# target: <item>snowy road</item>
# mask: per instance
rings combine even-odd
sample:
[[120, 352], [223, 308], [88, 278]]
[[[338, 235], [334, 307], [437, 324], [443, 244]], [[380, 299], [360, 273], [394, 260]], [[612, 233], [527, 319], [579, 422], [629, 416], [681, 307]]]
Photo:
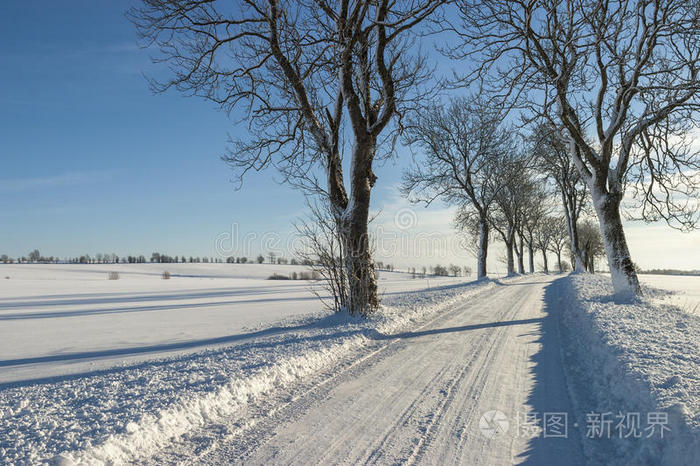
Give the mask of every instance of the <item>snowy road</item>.
[[[151, 459], [155, 462], [192, 461], [214, 464], [333, 464], [337, 463], [506, 464], [519, 463], [542, 464], [579, 464], [583, 462], [578, 431], [569, 424], [567, 438], [543, 438], [542, 432], [529, 430], [528, 414], [567, 413], [569, 421], [574, 419], [560, 359], [559, 335], [556, 317], [544, 302], [545, 287], [551, 282], [544, 277], [537, 277], [501, 284], [439, 314], [436, 318], [412, 332], [383, 337], [333, 370], [317, 376], [292, 390], [251, 406], [246, 426], [217, 424], [193, 433]], [[508, 424], [506, 431], [492, 435], [488, 425], [479, 425], [482, 414], [493, 410], [502, 411]]]

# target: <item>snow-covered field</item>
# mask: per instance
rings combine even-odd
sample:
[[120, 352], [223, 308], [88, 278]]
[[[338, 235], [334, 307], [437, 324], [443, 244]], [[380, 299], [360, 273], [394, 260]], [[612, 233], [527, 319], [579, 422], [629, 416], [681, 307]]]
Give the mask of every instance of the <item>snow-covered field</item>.
[[671, 292], [666, 294], [660, 293], [656, 293], [653, 298], [659, 303], [672, 304], [686, 311], [700, 316], [700, 276], [659, 275], [647, 274], [640, 274], [640, 280], [643, 284]]
[[[324, 307], [310, 290], [317, 284], [301, 280], [266, 280], [271, 275], [307, 271], [303, 266], [256, 264], [151, 264], [66, 265], [0, 265], [0, 384], [87, 372], [155, 357], [167, 353], [181, 353], [218, 345], [234, 343], [254, 329], [268, 326], [282, 319], [319, 313]], [[385, 298], [396, 293], [466, 282], [470, 278], [440, 278], [412, 279], [408, 273], [380, 272], [380, 291]], [[119, 272], [120, 280], [107, 280], [108, 272]], [[167, 270], [172, 278], [164, 281], [160, 275]]]

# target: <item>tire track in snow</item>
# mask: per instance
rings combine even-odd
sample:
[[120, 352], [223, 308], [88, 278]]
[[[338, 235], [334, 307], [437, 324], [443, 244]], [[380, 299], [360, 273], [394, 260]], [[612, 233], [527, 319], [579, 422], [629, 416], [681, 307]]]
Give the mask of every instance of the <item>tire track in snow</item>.
[[[247, 425], [232, 426], [231, 433], [217, 438], [195, 456], [187, 448], [187, 442], [179, 449], [152, 459], [172, 463], [187, 458], [187, 463], [210, 464], [394, 463], [416, 463], [433, 462], [440, 458], [442, 464], [468, 463], [478, 459], [510, 462], [525, 450], [524, 444], [500, 438], [501, 456], [490, 456], [488, 441], [482, 438], [476, 425], [481, 411], [491, 403], [503, 403], [506, 408], [519, 407], [529, 381], [520, 372], [528, 373], [527, 360], [531, 353], [530, 339], [520, 339], [518, 324], [533, 324], [539, 319], [527, 319], [537, 313], [523, 308], [542, 305], [533, 299], [543, 287], [533, 283], [526, 286], [507, 286], [487, 289], [470, 296], [468, 302], [451, 306], [408, 334], [365, 346], [360, 357], [355, 353], [340, 361], [340, 365], [322, 372], [264, 400], [251, 404]], [[499, 391], [500, 376], [510, 377], [507, 388]], [[509, 388], [522, 393], [509, 398]]]
[[[265, 432], [270, 431], [276, 423], [284, 423], [306, 410], [321, 397], [325, 396], [336, 386], [359, 372], [358, 368], [365, 370], [363, 366], [376, 364], [379, 360], [389, 357], [398, 350], [396, 346], [403, 343], [403, 339], [398, 337], [385, 342], [380, 341], [362, 349], [368, 352], [358, 358], [357, 353], [350, 354], [336, 366], [322, 371], [320, 375], [299, 383], [280, 394], [273, 395], [272, 399], [259, 401], [257, 411], [254, 406], [249, 406], [250, 415], [242, 426], [238, 416], [222, 428], [220, 423], [207, 426], [195, 432], [187, 434], [186, 438], [174, 441], [169, 448], [160, 451], [150, 458], [142, 459], [141, 464], [179, 463], [182, 457], [188, 456], [188, 462], [205, 463], [218, 463], [210, 456], [216, 449], [229, 450], [232, 443], [246, 436], [253, 445], [242, 445], [242, 451], [228, 453], [239, 458], [245, 457], [246, 453], [259, 445], [260, 439], [265, 437]], [[419, 332], [429, 328], [453, 312], [453, 308], [440, 309], [433, 317], [411, 331]], [[467, 290], [467, 299], [476, 300], [495, 291], [493, 287], [475, 288], [472, 294]], [[193, 446], [191, 442], [198, 440], [207, 442], [206, 446]], [[290, 390], [302, 388], [302, 393], [289, 395]], [[221, 435], [222, 430], [229, 433]]]
[[[484, 332], [484, 340], [488, 340], [488, 347], [484, 350], [480, 351], [458, 375], [448, 389], [448, 393], [440, 407], [438, 412], [426, 433], [421, 439], [408, 459], [407, 464], [414, 464], [418, 463], [438, 434], [437, 430], [449, 409], [455, 402], [459, 388], [468, 383], [468, 391], [462, 396], [460, 405], [456, 412], [462, 413], [465, 404], [472, 399], [469, 395], [478, 394], [483, 391], [492, 361], [495, 359], [494, 350], [497, 346], [503, 333], [507, 332], [507, 327], [497, 327], [491, 332]], [[509, 307], [502, 309], [503, 315], [500, 316], [501, 321], [510, 320], [517, 314], [518, 309], [509, 303]], [[470, 403], [467, 419], [471, 421], [473, 412], [477, 409], [477, 405]], [[480, 362], [475, 365], [470, 364], [478, 357]], [[475, 366], [476, 374], [470, 373]]]

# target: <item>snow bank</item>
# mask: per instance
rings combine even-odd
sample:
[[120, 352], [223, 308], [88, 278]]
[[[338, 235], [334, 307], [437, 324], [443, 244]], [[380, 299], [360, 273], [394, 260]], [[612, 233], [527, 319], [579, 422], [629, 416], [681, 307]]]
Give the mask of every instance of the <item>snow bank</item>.
[[[595, 464], [663, 464], [676, 465], [695, 464], [700, 455], [700, 318], [671, 306], [654, 303], [656, 294], [666, 293], [645, 287], [645, 298], [625, 304], [611, 302], [612, 288], [609, 276], [570, 275], [551, 285], [559, 289], [551, 293], [559, 302], [549, 304], [561, 308], [561, 326], [565, 366], [576, 409], [577, 420], [588, 460]], [[631, 422], [616, 428], [620, 414], [640, 413], [642, 429], [646, 425], [648, 413], [667, 413], [669, 429], [661, 439], [659, 426], [653, 435], [647, 438], [648, 432], [643, 432], [640, 438], [629, 435]], [[588, 430], [601, 413], [610, 413], [607, 418], [612, 419], [612, 435], [598, 435]]]
[[176, 438], [205, 424], [238, 417], [245, 424], [245, 409], [247, 404], [310, 375], [333, 366], [342, 358], [350, 356], [369, 343], [429, 321], [457, 301], [495, 285], [487, 281], [465, 285], [448, 286], [428, 291], [404, 293], [386, 297], [383, 311], [371, 320], [354, 319], [339, 315], [322, 315], [286, 321], [268, 329], [254, 329], [255, 338], [234, 346], [212, 349], [193, 354], [120, 367], [79, 377], [71, 377], [49, 383], [12, 387], [0, 391], [0, 463], [38, 463], [52, 460], [60, 464], [105, 464], [137, 462], [150, 456]]

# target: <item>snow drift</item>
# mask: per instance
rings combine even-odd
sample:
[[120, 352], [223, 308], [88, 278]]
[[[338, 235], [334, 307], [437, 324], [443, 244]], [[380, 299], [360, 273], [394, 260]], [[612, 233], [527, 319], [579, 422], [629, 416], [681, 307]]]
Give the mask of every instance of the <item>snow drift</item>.
[[581, 429], [585, 454], [590, 462], [596, 464], [695, 464], [700, 453], [700, 317], [673, 306], [652, 303], [656, 294], [665, 292], [645, 287], [645, 298], [618, 305], [610, 299], [612, 288], [609, 276], [570, 275], [553, 283], [550, 296], [558, 297], [558, 303], [549, 303], [561, 309], [560, 320], [564, 352], [563, 357], [579, 425], [586, 426], [588, 413], [639, 413], [643, 416], [655, 412], [667, 413], [669, 430], [663, 435], [621, 438], [613, 432], [610, 438], [588, 438], [587, 429]]

